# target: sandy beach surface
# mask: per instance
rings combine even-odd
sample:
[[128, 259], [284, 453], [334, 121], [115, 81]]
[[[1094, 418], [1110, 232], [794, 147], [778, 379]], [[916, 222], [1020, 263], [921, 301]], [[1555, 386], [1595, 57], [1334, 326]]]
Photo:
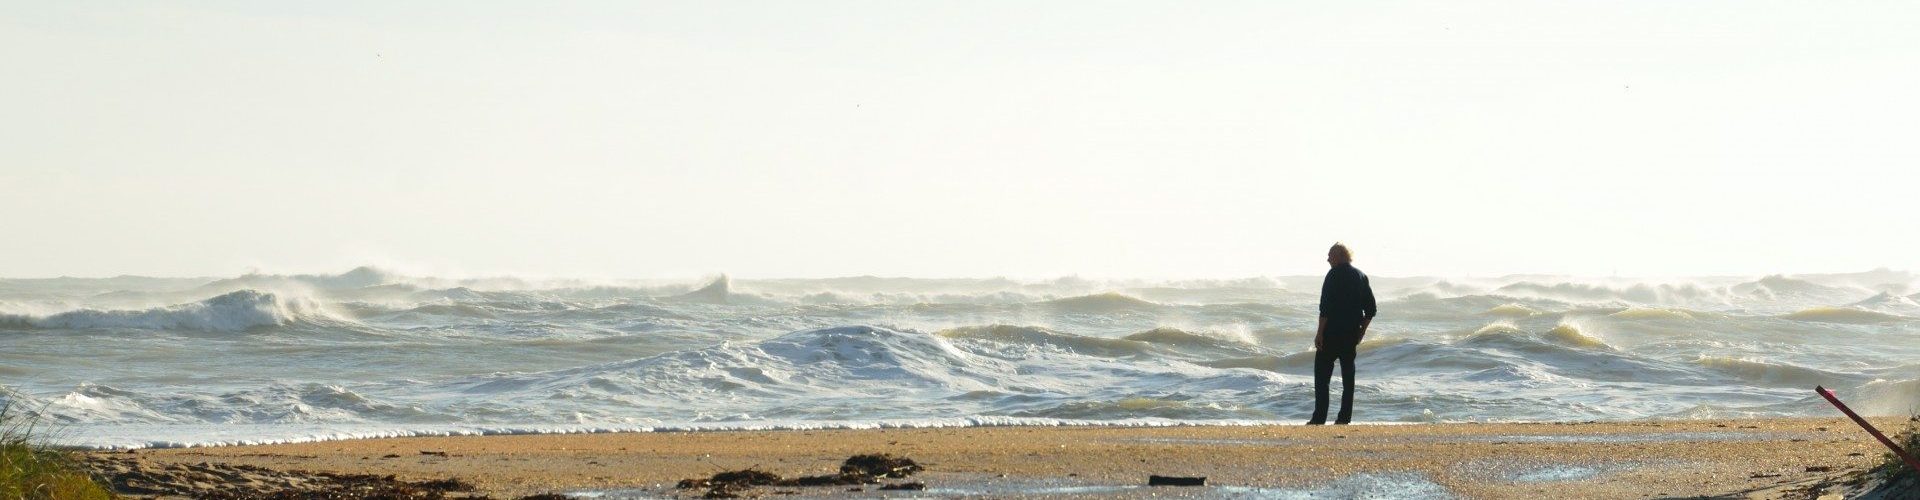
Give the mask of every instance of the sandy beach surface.
[[[1886, 450], [1852, 422], [1835, 418], [1572, 423], [1122, 428], [1104, 427], [1007, 427], [796, 431], [683, 432], [399, 438], [289, 444], [90, 453], [91, 460], [131, 469], [223, 472], [200, 481], [243, 481], [246, 474], [279, 471], [388, 475], [411, 481], [456, 479], [472, 486], [471, 494], [506, 498], [545, 493], [612, 498], [699, 497], [705, 490], [674, 488], [679, 480], [750, 468], [787, 476], [831, 474], [852, 454], [885, 453], [912, 458], [928, 469], [910, 479], [927, 485], [922, 491], [879, 491], [870, 487], [759, 487], [746, 494], [767, 496], [1020, 497], [1445, 497], [1485, 498], [1811, 497], [1839, 494]], [[1206, 488], [1145, 487], [1149, 475], [1206, 476]], [[1907, 418], [1874, 419], [1874, 423], [1891, 432], [1908, 426]]]

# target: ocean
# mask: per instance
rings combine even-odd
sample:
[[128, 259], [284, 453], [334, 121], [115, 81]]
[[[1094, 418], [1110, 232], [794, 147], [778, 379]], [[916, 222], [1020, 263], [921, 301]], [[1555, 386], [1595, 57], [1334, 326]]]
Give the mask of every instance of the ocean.
[[[285, 442], [409, 435], [1010, 425], [1158, 425], [1300, 423], [1312, 410], [1311, 350], [1320, 276], [1178, 281], [851, 278], [687, 281], [427, 278], [363, 267], [339, 274], [204, 278], [0, 279], [0, 396], [14, 411], [33, 411], [61, 442], [98, 449]], [[1381, 312], [1359, 351], [1357, 423], [1563, 421], [1818, 416], [1837, 415], [1811, 388], [1824, 384], [1867, 415], [1906, 415], [1920, 404], [1920, 276], [1885, 269], [1848, 274], [1646, 279], [1512, 276], [1498, 278], [1372, 277]]]

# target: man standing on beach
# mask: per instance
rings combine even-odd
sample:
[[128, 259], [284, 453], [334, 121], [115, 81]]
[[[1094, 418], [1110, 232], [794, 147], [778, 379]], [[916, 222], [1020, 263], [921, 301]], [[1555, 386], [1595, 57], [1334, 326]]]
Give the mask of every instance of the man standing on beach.
[[1348, 424], [1352, 416], [1354, 387], [1354, 363], [1357, 347], [1378, 310], [1367, 276], [1352, 266], [1352, 251], [1342, 243], [1335, 243], [1329, 250], [1327, 260], [1331, 268], [1324, 281], [1319, 306], [1318, 327], [1314, 341], [1316, 351], [1314, 371], [1315, 379], [1315, 408], [1308, 425], [1324, 425], [1329, 403], [1329, 388], [1334, 362], [1338, 361], [1341, 369], [1343, 388], [1342, 405], [1335, 424]]

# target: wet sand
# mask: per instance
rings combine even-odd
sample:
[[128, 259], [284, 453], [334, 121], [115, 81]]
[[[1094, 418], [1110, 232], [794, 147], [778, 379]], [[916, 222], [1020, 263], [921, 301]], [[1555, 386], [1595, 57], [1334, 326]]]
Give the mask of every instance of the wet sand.
[[[151, 466], [203, 464], [346, 474], [391, 474], [408, 481], [455, 479], [474, 485], [475, 493], [507, 498], [540, 493], [597, 493], [615, 498], [696, 497], [703, 491], [674, 489], [676, 481], [750, 467], [787, 476], [835, 473], [841, 461], [854, 454], [889, 453], [912, 458], [929, 469], [912, 479], [927, 483], [930, 496], [1230, 496], [1319, 492], [1339, 496], [1369, 492], [1485, 498], [1593, 497], [1620, 498], [1714, 495], [1764, 498], [1806, 493], [1795, 488], [1850, 481], [1849, 473], [1874, 464], [1885, 450], [1850, 421], [1836, 418], [1535, 424], [1460, 424], [1134, 428], [1024, 427], [802, 431], [689, 432], [400, 438], [275, 445], [99, 452], [92, 455]], [[1144, 488], [1148, 475], [1207, 476], [1208, 489]], [[796, 492], [805, 495], [902, 495], [898, 492], [846, 493], [846, 488], [766, 488], [757, 493]], [[1889, 433], [1908, 425], [1905, 418], [1873, 420]]]

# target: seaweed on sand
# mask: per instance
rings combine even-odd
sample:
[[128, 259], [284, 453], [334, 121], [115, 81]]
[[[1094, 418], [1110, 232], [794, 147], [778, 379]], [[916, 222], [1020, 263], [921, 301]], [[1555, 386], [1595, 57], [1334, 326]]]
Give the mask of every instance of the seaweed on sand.
[[841, 471], [842, 475], [853, 474], [864, 475], [879, 478], [902, 478], [925, 469], [909, 458], [896, 456], [889, 454], [868, 454], [850, 457], [842, 464]]
[[902, 478], [924, 470], [924, 467], [910, 459], [887, 454], [864, 454], [851, 457], [844, 461], [838, 474], [806, 476], [791, 478], [783, 478], [779, 475], [751, 468], [717, 473], [706, 479], [686, 479], [679, 482], [676, 487], [682, 489], [707, 488], [706, 498], [737, 498], [743, 492], [756, 486], [790, 486], [795, 487], [861, 485], [878, 483], [880, 478]]
[[474, 485], [457, 479], [406, 481], [391, 475], [361, 474], [341, 474], [322, 472], [284, 471], [243, 464], [201, 463], [196, 464], [148, 462], [137, 457], [132, 458], [96, 454], [88, 458], [87, 464], [97, 476], [106, 478], [118, 492], [129, 494], [219, 500], [238, 499], [313, 500], [431, 500], [453, 498], [486, 498], [474, 492]]

